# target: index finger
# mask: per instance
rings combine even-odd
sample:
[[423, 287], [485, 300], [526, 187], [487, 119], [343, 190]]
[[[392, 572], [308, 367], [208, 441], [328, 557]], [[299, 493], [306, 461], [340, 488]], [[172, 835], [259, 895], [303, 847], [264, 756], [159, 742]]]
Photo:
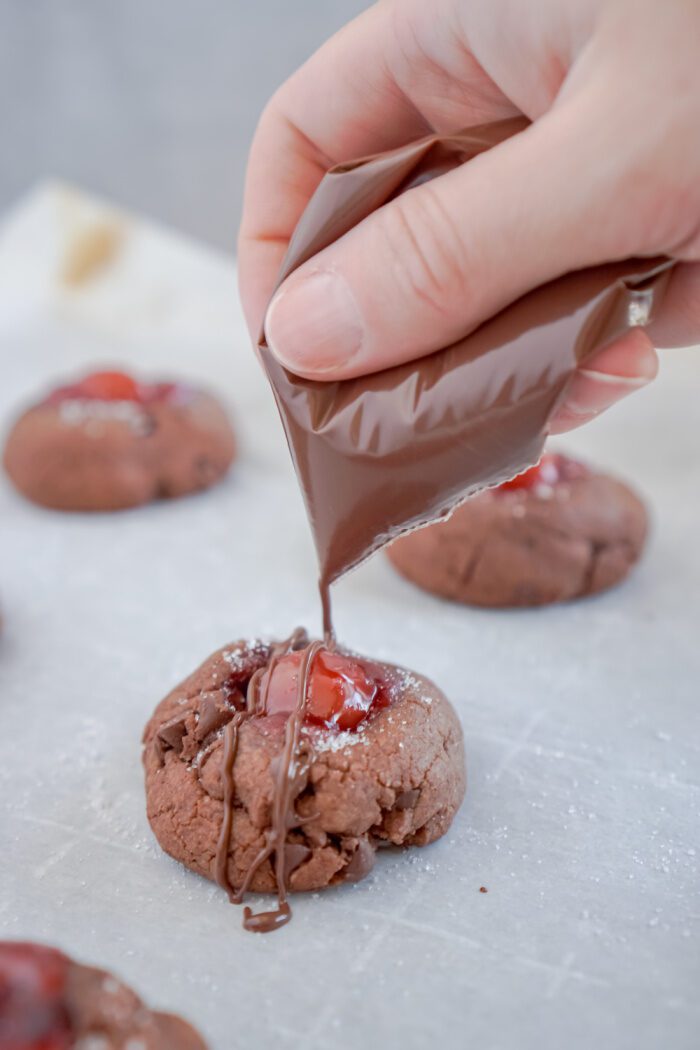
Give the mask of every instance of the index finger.
[[257, 336], [290, 237], [309, 200], [328, 168], [339, 162], [402, 145], [434, 130], [453, 130], [468, 123], [508, 115], [515, 109], [483, 89], [486, 76], [463, 45], [457, 43], [441, 20], [423, 4], [402, 0], [402, 4], [377, 4], [340, 31], [279, 89], [262, 115], [250, 152], [239, 241], [239, 280], [241, 296], [251, 334]]
[[328, 168], [341, 160], [398, 145], [425, 132], [426, 124], [398, 89], [388, 73], [384, 53], [383, 12], [374, 7], [339, 32], [280, 88], [262, 114], [252, 146], [247, 170], [242, 223], [239, 238], [239, 279], [242, 299], [251, 334], [257, 335], [287, 244], [303, 210]]

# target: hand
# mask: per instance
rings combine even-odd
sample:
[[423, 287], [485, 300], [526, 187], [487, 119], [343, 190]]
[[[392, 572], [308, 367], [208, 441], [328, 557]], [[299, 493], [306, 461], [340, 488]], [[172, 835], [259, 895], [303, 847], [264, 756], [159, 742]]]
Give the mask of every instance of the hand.
[[277, 293], [264, 320], [269, 347], [290, 370], [315, 379], [336, 379], [375, 371], [445, 346], [533, 287], [574, 269], [637, 255], [669, 254], [684, 262], [673, 274], [662, 312], [648, 332], [637, 329], [604, 350], [576, 376], [553, 429], [578, 426], [656, 376], [657, 360], [654, 345], [685, 345], [700, 338], [700, 66], [697, 56], [700, 22], [699, 0], [558, 0], [382, 0], [333, 38], [277, 92], [264, 112], [251, 151], [239, 251], [241, 293], [251, 333], [256, 339], [291, 232], [325, 171], [334, 163], [407, 143], [434, 130], [444, 132], [521, 113], [534, 121], [527, 130], [452, 172], [411, 190], [382, 208], [290, 276]]

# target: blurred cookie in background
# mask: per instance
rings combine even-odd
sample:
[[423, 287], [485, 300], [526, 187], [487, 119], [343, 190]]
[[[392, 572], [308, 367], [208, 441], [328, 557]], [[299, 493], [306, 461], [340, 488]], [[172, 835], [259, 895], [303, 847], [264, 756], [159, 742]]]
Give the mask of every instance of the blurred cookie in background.
[[225, 410], [215, 397], [185, 382], [142, 382], [121, 371], [93, 372], [78, 381], [59, 387], [20, 416], [9, 434], [4, 451], [4, 467], [17, 489], [28, 499], [45, 507], [68, 511], [107, 511], [129, 508], [161, 499], [175, 498], [211, 487], [226, 474], [236, 454], [235, 437]]
[[388, 548], [387, 557], [403, 576], [425, 590], [450, 600], [478, 606], [499, 607], [536, 606], [584, 597], [610, 588], [625, 578], [642, 553], [649, 525], [644, 504], [628, 486], [568, 456], [546, 452], [539, 464], [509, 482], [475, 496], [457, 509], [449, 519], [430, 525], [401, 538]]
[[178, 1016], [151, 1011], [132, 990], [107, 972], [74, 962], [57, 949], [38, 944], [0, 941], [0, 1047], [11, 1050], [138, 1050], [206, 1050], [206, 1045], [196, 1031]]

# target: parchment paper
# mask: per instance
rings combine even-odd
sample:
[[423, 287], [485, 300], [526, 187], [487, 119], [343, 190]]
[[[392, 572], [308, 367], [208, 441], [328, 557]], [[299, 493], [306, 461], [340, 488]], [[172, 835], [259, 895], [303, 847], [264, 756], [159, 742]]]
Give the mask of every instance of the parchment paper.
[[560, 445], [634, 480], [653, 506], [654, 527], [647, 555], [630, 581], [614, 592], [579, 604], [529, 612], [470, 611], [426, 597], [393, 573], [381, 554], [338, 586], [335, 601], [342, 641], [431, 675], [454, 701], [465, 726], [470, 781], [467, 800], [449, 836], [427, 850], [383, 855], [372, 877], [360, 885], [297, 900], [292, 925], [266, 938], [246, 934], [223, 893], [162, 855], [145, 820], [139, 742], [142, 726], [159, 697], [217, 646], [244, 634], [283, 634], [298, 623], [319, 628], [313, 547], [271, 394], [247, 343], [231, 262], [130, 217], [116, 258], [81, 286], [60, 287], [55, 276], [67, 242], [105, 215], [101, 206], [53, 185], [26, 199], [0, 233], [0, 418], [5, 428], [14, 409], [52, 379], [93, 365], [123, 362], [148, 374], [177, 373], [207, 382], [229, 401], [241, 438], [241, 460], [224, 485], [200, 497], [119, 515], [89, 517], [54, 514], [31, 507], [0, 480], [0, 594], [4, 623], [0, 644], [0, 825], [5, 850], [0, 867], [0, 937], [42, 939], [118, 972], [154, 1004], [185, 1013], [218, 1050], [247, 1047], [418, 1050], [435, 1043], [445, 1050], [656, 1049], [695, 1050], [700, 1022], [700, 649], [700, 462], [696, 422], [700, 353], [668, 351], [658, 383]]

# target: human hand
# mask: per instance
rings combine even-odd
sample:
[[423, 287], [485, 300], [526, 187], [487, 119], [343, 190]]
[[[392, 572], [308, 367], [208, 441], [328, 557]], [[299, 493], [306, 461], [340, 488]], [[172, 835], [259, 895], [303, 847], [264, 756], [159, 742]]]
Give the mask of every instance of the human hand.
[[632, 256], [668, 254], [682, 261], [674, 272], [661, 312], [650, 330], [636, 329], [601, 352], [576, 375], [552, 430], [577, 427], [656, 376], [656, 345], [684, 345], [700, 339], [700, 65], [697, 61], [700, 15], [699, 0], [532, 0], [526, 5], [504, 0], [382, 0], [334, 37], [276, 93], [263, 114], [251, 151], [239, 252], [241, 294], [251, 332], [256, 339], [292, 230], [326, 170], [337, 162], [402, 145], [432, 131], [445, 132], [522, 113], [534, 122], [527, 130], [466, 164], [393, 200], [292, 274], [278, 291], [264, 319], [268, 345], [290, 370], [314, 379], [336, 379], [371, 372], [418, 357], [455, 340], [530, 289], [571, 270]]

